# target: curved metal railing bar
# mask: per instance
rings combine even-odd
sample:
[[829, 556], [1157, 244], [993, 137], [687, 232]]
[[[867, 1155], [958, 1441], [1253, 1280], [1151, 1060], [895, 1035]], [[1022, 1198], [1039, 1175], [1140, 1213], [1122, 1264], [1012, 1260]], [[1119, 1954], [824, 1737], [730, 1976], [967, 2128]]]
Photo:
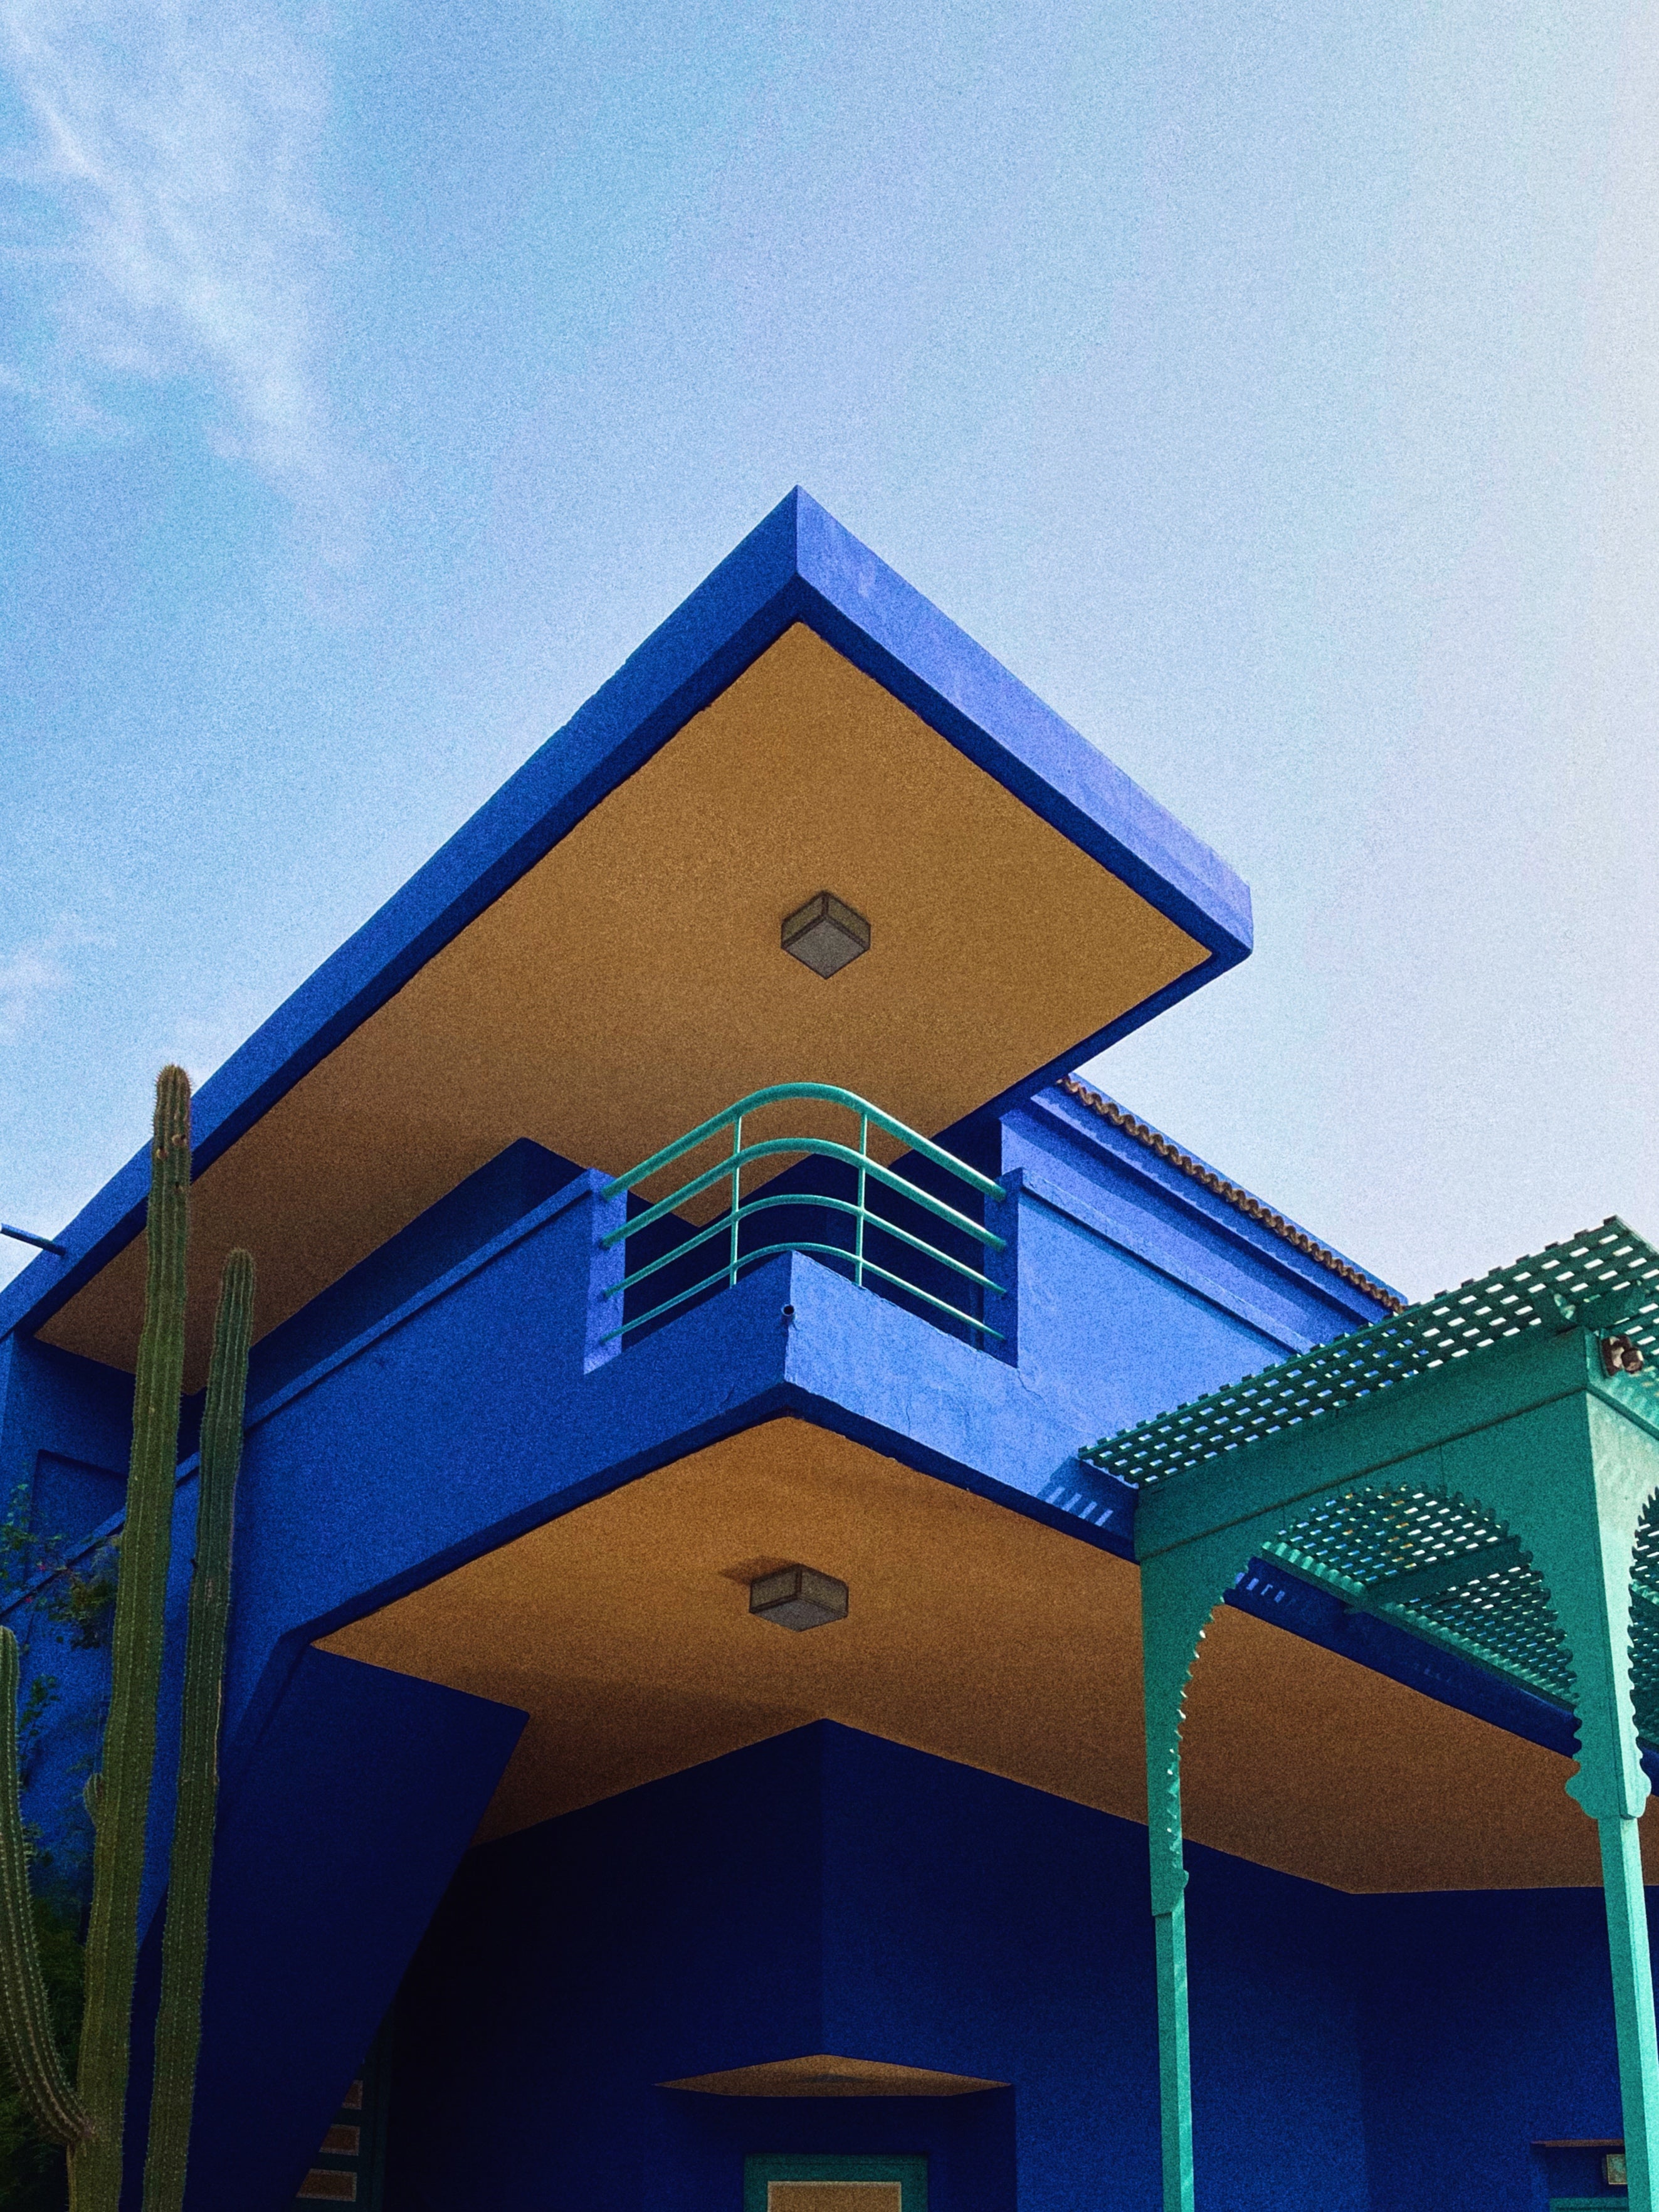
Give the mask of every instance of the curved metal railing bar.
[[[942, 1251], [884, 1217], [867, 1216], [888, 1236], [905, 1243], [965, 1278], [977, 1286], [1000, 1294], [1001, 1286], [967, 1262]], [[854, 1201], [831, 1196], [792, 1192], [749, 1200], [742, 1206], [744, 1219], [769, 1208], [791, 1207], [836, 1212], [857, 1218], [860, 1210]], [[728, 1218], [722, 1214], [695, 1236], [678, 1243], [627, 1276], [629, 1285], [643, 1280], [714, 1238], [729, 1235]], [[854, 1258], [854, 1252], [847, 1247], [824, 1246], [843, 1259]], [[785, 1243], [771, 1249], [775, 1251], [808, 1249], [805, 1243]], [[643, 1215], [628, 1225], [627, 1235], [647, 1223]], [[744, 1251], [742, 1262], [746, 1266], [757, 1255]], [[620, 1286], [614, 1286], [605, 1294], [613, 1296]], [[911, 1194], [901, 1181], [900, 1187], [907, 1197]], [[601, 1241], [607, 1244], [618, 1240], [613, 1237]], [[866, 1268], [876, 1264], [866, 1259]]]
[[[893, 1172], [863, 1152], [827, 1139], [804, 1137], [771, 1139], [734, 1149], [732, 1153], [639, 1215], [604, 1241], [607, 1245], [650, 1226], [720, 1182], [741, 1174], [743, 1167], [763, 1158], [779, 1155], [814, 1156], [841, 1161], [923, 1207], [951, 1227], [999, 1248], [1003, 1241], [984, 1231], [979, 1224]], [[629, 1188], [649, 1170], [640, 1170], [628, 1182]], [[622, 1185], [611, 1184], [604, 1194], [610, 1196]]]
[[787, 1099], [809, 1098], [843, 1106], [902, 1142], [906, 1147], [949, 1171], [981, 1195], [1001, 1199], [1005, 1194], [1000, 1185], [885, 1112], [844, 1087], [805, 1081], [772, 1085], [753, 1092], [658, 1152], [626, 1175], [613, 1181], [602, 1195], [609, 1197], [623, 1188], [633, 1188], [719, 1133], [734, 1119]]
[[[872, 1229], [965, 1279], [981, 1291], [1003, 1296], [1003, 1287], [975, 1267], [870, 1208], [872, 1182], [988, 1250], [1006, 1249], [1006, 1239], [876, 1160], [869, 1152], [871, 1131], [879, 1130], [950, 1175], [975, 1195], [1001, 1200], [1002, 1186], [849, 1090], [820, 1083], [788, 1083], [757, 1091], [696, 1127], [605, 1187], [604, 1198], [635, 1189], [730, 1129], [732, 1142], [727, 1154], [602, 1238], [606, 1249], [646, 1231], [724, 1181], [730, 1186], [727, 1210], [713, 1222], [605, 1289], [605, 1297], [619, 1297], [702, 1247], [723, 1237], [726, 1249], [724, 1261], [695, 1284], [606, 1333], [603, 1342], [629, 1334], [724, 1281], [730, 1286], [744, 1269], [791, 1250], [851, 1263], [855, 1284], [873, 1276], [981, 1336], [1001, 1337], [981, 1316], [958, 1308], [874, 1260], [866, 1250], [866, 1231]], [[825, 1194], [789, 1192], [743, 1200], [742, 1173], [753, 1161], [783, 1156], [822, 1158], [849, 1167], [857, 1176], [855, 1201]], [[858, 1146], [815, 1136], [771, 1139], [744, 1145], [744, 1122], [764, 1108], [799, 1098], [840, 1106], [860, 1119]], [[848, 1215], [855, 1224], [851, 1249], [804, 1237], [744, 1250], [740, 1235], [744, 1220], [775, 1206]]]

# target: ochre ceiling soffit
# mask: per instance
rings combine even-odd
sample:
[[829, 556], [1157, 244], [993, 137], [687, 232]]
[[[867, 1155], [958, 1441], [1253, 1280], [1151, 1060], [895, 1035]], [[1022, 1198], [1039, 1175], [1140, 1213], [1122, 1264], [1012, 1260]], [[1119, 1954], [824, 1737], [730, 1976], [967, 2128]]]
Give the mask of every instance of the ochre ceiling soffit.
[[[1133, 1566], [1097, 1546], [791, 1418], [726, 1439], [556, 1520], [327, 1638], [323, 1648], [526, 1709], [531, 1717], [483, 1831], [506, 1833], [823, 1717], [1134, 1820], [1145, 1820], [1138, 1579]], [[1215, 1848], [1348, 1891], [1592, 1886], [1597, 1878], [1594, 1832], [1564, 1793], [1571, 1763], [1230, 1607], [1217, 1613], [1194, 1674], [1183, 1749], [1188, 1834]], [[797, 1636], [749, 1615], [748, 1579], [794, 1560], [844, 1579], [852, 1595], [848, 1619]]]
[[[192, 1279], [210, 1285], [232, 1243], [245, 1243], [259, 1259], [261, 1333], [286, 1318], [509, 1142], [526, 1135], [581, 1164], [618, 1173], [752, 1089], [796, 1078], [845, 1085], [927, 1134], [937, 1132], [1177, 981], [1210, 957], [1206, 948], [1048, 823], [806, 626], [798, 623], [441, 950], [204, 1172], [196, 1183]], [[116, 1365], [131, 1365], [140, 1319], [143, 1260], [138, 1237], [44, 1326], [46, 1340]], [[781, 919], [825, 887], [870, 919], [872, 949], [827, 982], [780, 950]], [[198, 1292], [191, 1343], [192, 1381], [204, 1363], [209, 1299]]]
[[[678, 1092], [662, 1096], [661, 1071], [708, 1076], [686, 1114], [731, 1101], [774, 1043], [894, 1094], [879, 1102], [933, 1133], [1016, 1068], [997, 1098], [1019, 1097], [1247, 956], [1252, 938], [1248, 890], [1218, 856], [799, 489], [789, 494], [547, 742], [206, 1081], [192, 1114], [203, 1194], [195, 1273], [207, 1285], [233, 1236], [254, 1243], [264, 1272], [261, 1325], [267, 1329], [515, 1135], [538, 1135], [586, 1164], [619, 1165], [682, 1122]], [[0, 1330], [33, 1330], [118, 1364], [131, 1358], [148, 1165], [142, 1146], [0, 1296]], [[773, 869], [756, 961], [775, 966], [781, 917], [822, 890], [882, 905], [896, 831], [908, 839], [899, 874], [942, 892], [930, 914], [896, 898], [872, 915], [876, 946], [800, 1024], [738, 964], [724, 996], [706, 975]], [[857, 999], [921, 947], [920, 966], [881, 1002], [890, 1028], [910, 1019], [934, 1066], [857, 1050]], [[787, 710], [756, 755], [720, 753], [722, 727], [763, 714], [765, 694]], [[586, 823], [597, 811], [617, 829], [595, 903], [582, 897]], [[696, 1060], [676, 1060], [676, 1005], [662, 1021], [663, 989], [685, 1002], [684, 1027], [716, 1011]], [[556, 1060], [565, 999], [600, 986], [575, 1023], [569, 1069]], [[207, 1176], [269, 1122], [269, 1133], [211, 1185]], [[190, 1373], [198, 1379], [204, 1317], [194, 1317]], [[515, 980], [526, 984], [521, 1019], [501, 1004]], [[705, 893], [713, 873], [728, 896], [711, 921]], [[1079, 913], [1074, 894], [1087, 879], [1104, 902]], [[945, 986], [966, 974], [973, 995], [953, 999]], [[276, 1110], [322, 1067], [317, 1089]], [[724, 776], [690, 775], [693, 752]], [[620, 993], [605, 966], [626, 955]], [[413, 982], [410, 1005], [378, 1023]], [[842, 837], [821, 836], [826, 805]]]

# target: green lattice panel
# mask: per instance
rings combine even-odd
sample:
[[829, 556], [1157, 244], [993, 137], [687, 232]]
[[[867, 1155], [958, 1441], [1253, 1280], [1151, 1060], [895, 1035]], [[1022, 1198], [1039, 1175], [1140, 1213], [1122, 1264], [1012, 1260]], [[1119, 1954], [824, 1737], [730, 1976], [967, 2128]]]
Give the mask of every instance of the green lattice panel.
[[[1637, 1342], [1648, 1358], [1638, 1383], [1654, 1390], [1659, 1369], [1659, 1252], [1615, 1217], [1589, 1231], [1100, 1442], [1080, 1455], [1138, 1486], [1154, 1484], [1267, 1437], [1486, 1352], [1531, 1328], [1559, 1328], [1593, 1303], [1598, 1328], [1617, 1328]], [[1304, 1577], [1562, 1704], [1571, 1704], [1572, 1669], [1541, 1579], [1493, 1518], [1466, 1503], [1404, 1486], [1394, 1492], [1346, 1493], [1322, 1504], [1263, 1551]], [[1635, 1548], [1631, 1676], [1638, 1735], [1659, 1746], [1659, 1503], [1644, 1516]], [[1467, 1572], [1434, 1576], [1439, 1589], [1390, 1601], [1386, 1585], [1395, 1577], [1449, 1567], [1467, 1561]]]
[[1659, 1358], [1659, 1252], [1615, 1217], [1589, 1231], [1316, 1347], [1091, 1447], [1080, 1455], [1137, 1486], [1156, 1482], [1222, 1454], [1486, 1351], [1528, 1328], [1559, 1326], [1592, 1301], [1607, 1327], [1607, 1302], [1618, 1307], [1618, 1326], [1647, 1354], [1648, 1366], [1639, 1381], [1651, 1389]]
[[[1262, 1551], [1308, 1579], [1564, 1704], [1571, 1702], [1571, 1668], [1541, 1579], [1527, 1562], [1516, 1559], [1501, 1523], [1475, 1507], [1412, 1487], [1390, 1492], [1346, 1493], [1321, 1505]], [[1456, 1577], [1434, 1594], [1388, 1601], [1387, 1585], [1393, 1577], [1438, 1568], [1452, 1574]], [[1655, 1604], [1655, 1628], [1659, 1632], [1659, 1603]]]
[[1437, 1634], [1443, 1640], [1460, 1644], [1488, 1664], [1565, 1705], [1571, 1701], [1572, 1668], [1541, 1578], [1532, 1566], [1517, 1563], [1412, 1607], [1389, 1608], [1401, 1620]]
[[1393, 1491], [1352, 1493], [1325, 1502], [1287, 1532], [1285, 1540], [1329, 1566], [1361, 1593], [1373, 1583], [1442, 1561], [1468, 1556], [1473, 1568], [1480, 1551], [1501, 1538], [1504, 1531], [1480, 1510], [1410, 1486]]

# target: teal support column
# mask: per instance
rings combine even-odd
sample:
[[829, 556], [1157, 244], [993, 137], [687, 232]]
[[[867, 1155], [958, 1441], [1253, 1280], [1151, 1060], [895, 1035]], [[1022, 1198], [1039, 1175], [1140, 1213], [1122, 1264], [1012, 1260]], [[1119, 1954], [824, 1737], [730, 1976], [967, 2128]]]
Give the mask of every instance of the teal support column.
[[[1659, 2075], [1651, 1969], [1637, 1824], [1650, 1792], [1636, 1728], [1634, 1689], [1649, 1711], [1659, 1693], [1659, 1671], [1645, 1638], [1633, 1650], [1632, 1609], [1638, 1540], [1659, 1497], [1659, 1408], [1647, 1366], [1659, 1367], [1659, 1249], [1612, 1217], [1599, 1228], [1139, 1425], [1082, 1455], [1134, 1485], [1142, 1623], [1152, 1903], [1157, 1933], [1165, 2212], [1189, 2212], [1193, 2203], [1180, 1780], [1182, 1721], [1187, 1682], [1211, 1612], [1253, 1556], [1273, 1556], [1294, 1572], [1436, 1638], [1449, 1618], [1423, 1619], [1425, 1600], [1455, 1600], [1457, 1638], [1501, 1678], [1540, 1682], [1516, 1651], [1536, 1647], [1556, 1695], [1572, 1694], [1579, 1765], [1566, 1790], [1599, 1826], [1632, 2212], [1659, 2212]], [[1653, 1598], [1651, 1559], [1644, 1536], [1640, 1605]]]
[[1140, 1583], [1151, 1905], [1153, 1920], [1158, 2029], [1163, 2190], [1163, 2212], [1194, 2212], [1189, 2024], [1184, 1894], [1186, 1886], [1181, 1802], [1181, 1729], [1188, 1674], [1218, 1588], [1224, 1587], [1225, 1561], [1218, 1565], [1199, 1547], [1199, 1555], [1143, 1562]]
[[1194, 2212], [1189, 2039], [1184, 1897], [1177, 1896], [1171, 1908], [1154, 1914], [1158, 2024], [1163, 2185], [1164, 2212]]
[[1654, 2212], [1654, 2179], [1659, 2162], [1659, 2046], [1656, 2038], [1655, 2002], [1637, 1818], [1609, 1816], [1598, 1820], [1612, 1975], [1631, 2212]]
[[[1645, 1502], [1659, 1490], [1659, 1445], [1646, 1429], [1589, 1392], [1554, 1401], [1443, 1448], [1443, 1459], [1455, 1493], [1491, 1498], [1523, 1539], [1544, 1582], [1573, 1666], [1580, 1765], [1566, 1791], [1598, 1826], [1632, 2212], [1658, 2212], [1653, 2191], [1659, 2162], [1659, 2079], [1651, 1966], [1638, 1826], [1649, 1794], [1632, 1698], [1632, 1569], [1637, 1529]], [[1589, 1337], [1576, 1347], [1589, 1376], [1599, 1371], [1597, 1341]]]

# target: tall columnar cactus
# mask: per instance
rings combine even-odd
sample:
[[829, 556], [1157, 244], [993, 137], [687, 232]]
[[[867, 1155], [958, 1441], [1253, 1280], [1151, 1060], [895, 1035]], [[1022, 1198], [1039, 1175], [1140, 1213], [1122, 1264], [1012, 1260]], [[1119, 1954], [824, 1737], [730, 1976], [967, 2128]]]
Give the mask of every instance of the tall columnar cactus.
[[87, 2115], [65, 2072], [54, 2035], [35, 1936], [20, 1804], [16, 1713], [21, 1665], [17, 1642], [9, 1628], [0, 1627], [0, 2044], [27, 2109], [42, 2133], [50, 2140], [73, 2147], [87, 2132]]
[[[72, 2212], [118, 2212], [139, 1907], [162, 1661], [182, 1379], [191, 1158], [189, 1081], [181, 1069], [167, 1067], [158, 1080], [149, 1213], [147, 1297], [135, 1389], [133, 1436], [113, 1632], [112, 1685], [101, 1773], [89, 1779], [85, 1802], [97, 1834], [77, 2090], [70, 2086], [53, 2038], [35, 1941], [20, 1808], [16, 1732], [17, 1643], [0, 1627], [0, 2043], [40, 2131], [66, 2146]], [[172, 1848], [144, 2196], [145, 2212], [180, 2212], [185, 2187], [204, 1972], [235, 1485], [240, 1455], [255, 1279], [251, 1255], [239, 1250], [228, 1256], [221, 1283], [203, 1428], [183, 1697], [178, 1796]]]
[[252, 1328], [254, 1267], [246, 1251], [233, 1251], [226, 1261], [220, 1288], [201, 1437], [195, 1544], [185, 1667], [178, 1793], [163, 1942], [162, 1976], [143, 2195], [144, 2212], [179, 2212], [183, 2203], [200, 2030], [218, 1777], [217, 1757], [229, 1591], [235, 1486], [241, 1451], [248, 1356]]
[[190, 1085], [183, 1069], [170, 1066], [158, 1078], [151, 1158], [145, 1315], [137, 1361], [132, 1439], [112, 1638], [112, 1679], [99, 1794], [78, 2085], [89, 2127], [69, 2159], [73, 2212], [118, 2212], [132, 2001], [139, 1936], [138, 1917], [161, 1668], [183, 1372], [191, 1159]]

